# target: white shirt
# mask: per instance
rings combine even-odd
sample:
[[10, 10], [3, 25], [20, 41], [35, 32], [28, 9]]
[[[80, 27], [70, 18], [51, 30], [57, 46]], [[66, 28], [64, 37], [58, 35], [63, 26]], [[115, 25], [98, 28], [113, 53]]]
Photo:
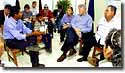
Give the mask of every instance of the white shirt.
[[39, 12], [37, 8], [32, 8], [31, 10], [33, 14], [33, 15], [37, 15]]
[[34, 25], [34, 30], [40, 30], [42, 32], [46, 32], [47, 28], [47, 25], [43, 22], [39, 23], [41, 22], [36, 21]]
[[5, 20], [9, 18], [7, 17], [10, 15], [6, 15], [4, 12]]
[[102, 18], [99, 23], [98, 28], [98, 30], [95, 36], [96, 36], [96, 40], [99, 41], [100, 38], [100, 44], [103, 45], [105, 44], [105, 40], [108, 34], [113, 28], [117, 29], [121, 29], [121, 23], [120, 19], [114, 17], [110, 22], [107, 22], [105, 18]]

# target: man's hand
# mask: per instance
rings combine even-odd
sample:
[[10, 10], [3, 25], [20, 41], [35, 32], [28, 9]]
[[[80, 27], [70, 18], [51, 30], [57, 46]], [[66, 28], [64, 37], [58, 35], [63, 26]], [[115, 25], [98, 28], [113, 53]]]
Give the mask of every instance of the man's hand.
[[75, 28], [76, 35], [77, 34], [80, 38], [80, 35], [81, 33], [79, 28]]
[[108, 45], [108, 48], [104, 48], [103, 52], [104, 54], [105, 59], [106, 58], [110, 58], [112, 56], [113, 52], [113, 51]]
[[44, 20], [47, 20], [49, 18], [47, 17], [43, 17]]
[[30, 34], [25, 35], [28, 37], [31, 36], [38, 36], [46, 33], [44, 32], [35, 31]]
[[36, 31], [35, 31], [31, 33], [33, 34], [31, 35], [38, 36], [44, 34], [44, 32]]
[[76, 33], [80, 38], [81, 36], [81, 34], [80, 36], [81, 32], [76, 32]]
[[77, 32], [80, 32], [80, 29], [79, 28], [75, 28], [76, 33]]
[[69, 25], [65, 24], [63, 25], [63, 29], [65, 29], [69, 27]]
[[53, 18], [50, 19], [54, 25], [55, 22], [55, 19]]

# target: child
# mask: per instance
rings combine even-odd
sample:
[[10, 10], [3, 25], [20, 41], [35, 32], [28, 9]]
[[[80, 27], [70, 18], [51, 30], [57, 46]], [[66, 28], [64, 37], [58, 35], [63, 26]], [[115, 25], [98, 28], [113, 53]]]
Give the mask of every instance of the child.
[[37, 45], [38, 43], [40, 47], [41, 41], [42, 43], [42, 40], [45, 45], [46, 50], [47, 52], [51, 52], [50, 48], [51, 46], [50, 47], [51, 43], [50, 45], [51, 39], [49, 32], [48, 34], [47, 26], [44, 21], [44, 18], [39, 14], [37, 14], [36, 17], [36, 21], [34, 25], [34, 30], [40, 31], [45, 33], [45, 34], [38, 36], [37, 37]]

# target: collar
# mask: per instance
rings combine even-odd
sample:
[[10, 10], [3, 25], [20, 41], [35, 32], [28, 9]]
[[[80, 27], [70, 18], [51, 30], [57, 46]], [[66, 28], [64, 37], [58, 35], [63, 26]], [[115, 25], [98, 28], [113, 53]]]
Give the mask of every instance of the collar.
[[14, 22], [17, 23], [17, 20], [16, 20], [12, 17], [9, 18]]
[[115, 16], [108, 22], [107, 21], [106, 18], [104, 18], [104, 21], [108, 23], [111, 23], [109, 22], [114, 22], [116, 20]]
[[86, 16], [88, 14], [86, 13], [81, 15], [79, 14], [77, 15], [81, 16]]

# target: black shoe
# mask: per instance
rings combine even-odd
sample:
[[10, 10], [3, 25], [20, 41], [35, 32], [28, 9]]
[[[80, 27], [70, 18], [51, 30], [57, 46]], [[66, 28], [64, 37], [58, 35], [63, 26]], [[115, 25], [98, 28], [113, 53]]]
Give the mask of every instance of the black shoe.
[[47, 51], [45, 52], [52, 53], [52, 49], [50, 48], [45, 50]]
[[98, 61], [101, 61], [105, 59], [103, 53], [101, 53], [100, 56], [100, 60]]
[[43, 64], [39, 64], [35, 65], [32, 65], [32, 67], [38, 67], [41, 68], [46, 66]]
[[70, 49], [70, 54], [69, 52], [68, 56], [74, 56], [72, 55], [76, 54], [76, 50], [74, 49]]
[[66, 57], [66, 55], [61, 55], [57, 60], [57, 62], [62, 62]]
[[82, 58], [77, 59], [78, 62], [87, 61], [87, 58], [86, 57], [82, 57]]

